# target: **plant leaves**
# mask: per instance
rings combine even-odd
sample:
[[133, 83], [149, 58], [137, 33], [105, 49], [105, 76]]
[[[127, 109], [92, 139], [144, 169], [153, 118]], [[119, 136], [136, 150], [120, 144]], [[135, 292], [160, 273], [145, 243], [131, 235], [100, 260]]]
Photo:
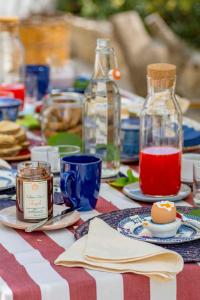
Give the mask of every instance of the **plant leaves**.
[[131, 169], [128, 169], [127, 171], [127, 175], [130, 183], [132, 183], [138, 181], [138, 177], [135, 177], [133, 174], [133, 173]]
[[118, 178], [114, 181], [109, 183], [113, 186], [118, 187], [123, 187], [128, 184], [129, 181], [127, 177], [119, 177], [121, 178]]
[[70, 133], [64, 132], [61, 132], [57, 133], [48, 138], [48, 145], [54, 146], [59, 145], [73, 145], [81, 147], [82, 142], [81, 141], [81, 137], [77, 135]]
[[131, 169], [128, 169], [127, 172], [127, 177], [122, 177], [118, 178], [114, 181], [110, 182], [111, 185], [117, 187], [123, 187], [127, 185], [128, 184], [136, 182], [140, 179], [139, 178], [134, 176]]
[[128, 183], [133, 183], [139, 181], [139, 178], [134, 176], [132, 170], [130, 169], [128, 169], [127, 172], [128, 179]]
[[200, 208], [198, 209], [194, 209], [188, 214], [195, 216], [200, 217]]
[[17, 122], [18, 124], [27, 128], [32, 129], [40, 128], [40, 123], [38, 119], [32, 115], [27, 115], [17, 120]]

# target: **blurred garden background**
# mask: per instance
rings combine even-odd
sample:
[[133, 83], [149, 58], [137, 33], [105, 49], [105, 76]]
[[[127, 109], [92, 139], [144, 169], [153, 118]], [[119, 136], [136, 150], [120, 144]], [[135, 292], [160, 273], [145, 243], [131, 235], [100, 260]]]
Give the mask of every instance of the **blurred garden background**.
[[51, 67], [52, 82], [69, 87], [74, 84], [74, 78], [90, 78], [93, 69], [96, 38], [109, 38], [116, 51], [122, 77], [120, 86], [124, 89], [144, 97], [146, 93], [146, 67], [149, 63], [160, 62], [174, 63], [177, 67], [177, 94], [191, 101], [191, 107], [195, 108], [192, 113], [194, 117], [200, 120], [199, 114], [195, 109], [200, 106], [200, 8], [200, 2], [196, 0], [70, 0], [8, 0], [6, 4], [4, 0], [0, 0], [0, 15], [17, 15], [21, 18], [20, 36], [25, 48], [25, 63], [41, 64], [48, 63]]
[[58, 0], [56, 6], [58, 10], [70, 12], [76, 15], [81, 16], [87, 18], [92, 18], [100, 20], [104, 20], [117, 13], [134, 10], [138, 12], [143, 19], [147, 16], [152, 13], [157, 12], [163, 17], [166, 22], [172, 29], [177, 34], [184, 39], [194, 47], [200, 48], [200, 2], [196, 0], [125, 0], [110, 0], [106, 1], [98, 0]]

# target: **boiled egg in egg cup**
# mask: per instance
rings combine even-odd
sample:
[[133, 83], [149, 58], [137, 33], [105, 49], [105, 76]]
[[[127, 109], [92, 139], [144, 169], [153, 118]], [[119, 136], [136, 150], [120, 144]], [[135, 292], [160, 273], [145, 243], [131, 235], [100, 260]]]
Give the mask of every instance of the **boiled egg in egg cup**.
[[169, 238], [175, 236], [178, 230], [181, 225], [181, 220], [177, 218], [176, 217], [176, 208], [173, 202], [167, 201], [161, 201], [153, 204], [151, 210], [151, 217], [146, 218], [143, 222], [143, 228], [148, 230], [151, 233], [152, 237], [163, 238]]

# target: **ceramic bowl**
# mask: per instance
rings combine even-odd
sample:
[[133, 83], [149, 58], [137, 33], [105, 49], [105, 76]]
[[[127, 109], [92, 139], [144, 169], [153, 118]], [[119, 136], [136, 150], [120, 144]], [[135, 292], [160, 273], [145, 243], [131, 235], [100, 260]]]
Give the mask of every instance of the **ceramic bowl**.
[[18, 115], [19, 109], [21, 102], [18, 100], [13, 98], [1, 97], [0, 98], [0, 121], [5, 120], [16, 121]]
[[152, 222], [151, 218], [146, 218], [145, 222], [144, 220], [143, 223], [143, 227], [149, 230], [152, 236], [152, 237], [163, 238], [169, 238], [175, 236], [178, 230], [181, 225], [181, 220], [177, 218], [175, 221], [167, 224], [157, 224], [153, 222]]

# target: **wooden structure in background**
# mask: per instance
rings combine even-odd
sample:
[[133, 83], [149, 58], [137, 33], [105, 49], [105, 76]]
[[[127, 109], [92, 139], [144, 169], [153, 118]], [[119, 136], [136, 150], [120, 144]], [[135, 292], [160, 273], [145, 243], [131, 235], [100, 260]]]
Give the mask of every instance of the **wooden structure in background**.
[[64, 65], [70, 56], [70, 26], [67, 21], [67, 15], [56, 16], [58, 15], [46, 16], [38, 15], [22, 21], [20, 27], [20, 37], [25, 48], [25, 64], [52, 64], [55, 66], [59, 66]]

